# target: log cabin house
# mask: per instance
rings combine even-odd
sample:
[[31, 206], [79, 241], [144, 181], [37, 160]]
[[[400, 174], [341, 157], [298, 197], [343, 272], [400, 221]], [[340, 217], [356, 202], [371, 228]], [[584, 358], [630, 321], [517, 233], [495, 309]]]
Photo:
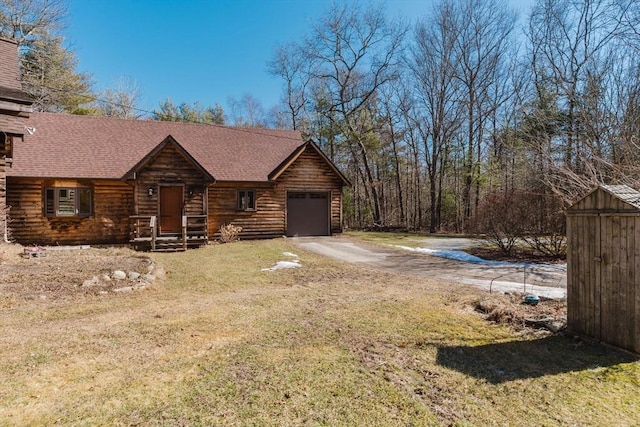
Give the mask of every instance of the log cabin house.
[[108, 244], [129, 242], [138, 247], [154, 250], [181, 250], [206, 243], [225, 223], [242, 227], [241, 238], [266, 238], [280, 236], [328, 235], [342, 231], [342, 187], [349, 184], [346, 178], [312, 141], [303, 142], [299, 131], [238, 128], [202, 124], [131, 120], [32, 112], [27, 124], [32, 131], [18, 144], [14, 144], [14, 164], [7, 172], [7, 203], [11, 206], [12, 236], [16, 241], [27, 244]]
[[14, 41], [0, 37], [0, 230], [3, 240], [8, 240], [6, 192], [6, 170], [11, 167], [13, 160], [13, 147], [22, 142], [26, 128], [26, 121], [32, 111], [32, 101], [28, 95], [22, 91], [20, 77], [18, 61], [18, 44]]

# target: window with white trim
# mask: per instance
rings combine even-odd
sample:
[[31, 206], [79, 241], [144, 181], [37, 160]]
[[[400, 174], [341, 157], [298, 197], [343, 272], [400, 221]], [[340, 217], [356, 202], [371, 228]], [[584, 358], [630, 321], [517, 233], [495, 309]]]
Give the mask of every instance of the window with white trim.
[[50, 187], [45, 189], [45, 214], [49, 217], [81, 217], [90, 216], [92, 212], [92, 196], [90, 188], [80, 187]]

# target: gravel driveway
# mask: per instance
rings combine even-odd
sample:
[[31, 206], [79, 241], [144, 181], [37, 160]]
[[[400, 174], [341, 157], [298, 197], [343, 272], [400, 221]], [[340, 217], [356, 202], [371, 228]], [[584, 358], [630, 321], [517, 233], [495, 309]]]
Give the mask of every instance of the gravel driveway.
[[[566, 298], [566, 271], [556, 266], [537, 265], [524, 268], [520, 266], [497, 266], [463, 262], [401, 249], [400, 247], [388, 246], [366, 243], [344, 235], [328, 237], [311, 237], [293, 238], [294, 244], [302, 249], [339, 260], [386, 271], [449, 282], [453, 284], [460, 283], [475, 286], [483, 289], [502, 292], [524, 292], [551, 298]], [[476, 244], [475, 240], [460, 238], [418, 238], [421, 247], [430, 249], [451, 250], [460, 250]]]

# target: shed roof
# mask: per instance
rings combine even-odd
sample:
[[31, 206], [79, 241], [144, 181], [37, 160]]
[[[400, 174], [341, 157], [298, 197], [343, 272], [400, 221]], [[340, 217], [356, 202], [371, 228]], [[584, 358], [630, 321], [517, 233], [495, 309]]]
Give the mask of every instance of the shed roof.
[[596, 188], [569, 207], [568, 213], [582, 211], [617, 212], [615, 211], [636, 212], [640, 212], [640, 192], [626, 185], [607, 185], [601, 184]]
[[613, 196], [618, 198], [628, 204], [640, 209], [640, 192], [626, 185], [600, 185], [600, 188], [607, 192]]
[[299, 131], [262, 129], [258, 128], [237, 128], [204, 124], [119, 119], [70, 115], [54, 113], [33, 113], [26, 124], [36, 132], [24, 136], [24, 141], [14, 146], [14, 166], [7, 170], [7, 176], [121, 179], [160, 144], [170, 136], [182, 147], [216, 180], [231, 181], [269, 181], [269, 175], [299, 147], [304, 144]]

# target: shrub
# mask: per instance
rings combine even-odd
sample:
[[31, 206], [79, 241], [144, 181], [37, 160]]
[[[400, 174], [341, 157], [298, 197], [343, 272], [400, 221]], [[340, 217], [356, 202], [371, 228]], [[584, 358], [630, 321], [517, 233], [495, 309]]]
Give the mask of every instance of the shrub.
[[229, 243], [238, 240], [238, 236], [242, 230], [242, 227], [236, 226], [232, 224], [225, 224], [220, 227], [219, 231], [220, 235], [220, 241], [224, 243]]
[[473, 228], [475, 232], [485, 234], [489, 242], [498, 247], [506, 255], [510, 255], [513, 248], [518, 242], [524, 242], [535, 252], [548, 256], [562, 257], [566, 251], [566, 232], [564, 206], [560, 198], [554, 195], [524, 190], [513, 190], [501, 192], [495, 192], [488, 195], [481, 202], [473, 221]]
[[552, 194], [539, 194], [530, 201], [531, 214], [527, 227], [526, 233], [523, 237], [524, 242], [534, 251], [546, 256], [561, 257], [566, 254], [566, 228], [565, 207], [560, 197]]
[[489, 242], [497, 246], [504, 255], [510, 255], [513, 248], [518, 240], [525, 235], [527, 218], [529, 214], [528, 201], [524, 192], [513, 191], [495, 192], [486, 196], [480, 204], [472, 223], [474, 231], [486, 235]]

